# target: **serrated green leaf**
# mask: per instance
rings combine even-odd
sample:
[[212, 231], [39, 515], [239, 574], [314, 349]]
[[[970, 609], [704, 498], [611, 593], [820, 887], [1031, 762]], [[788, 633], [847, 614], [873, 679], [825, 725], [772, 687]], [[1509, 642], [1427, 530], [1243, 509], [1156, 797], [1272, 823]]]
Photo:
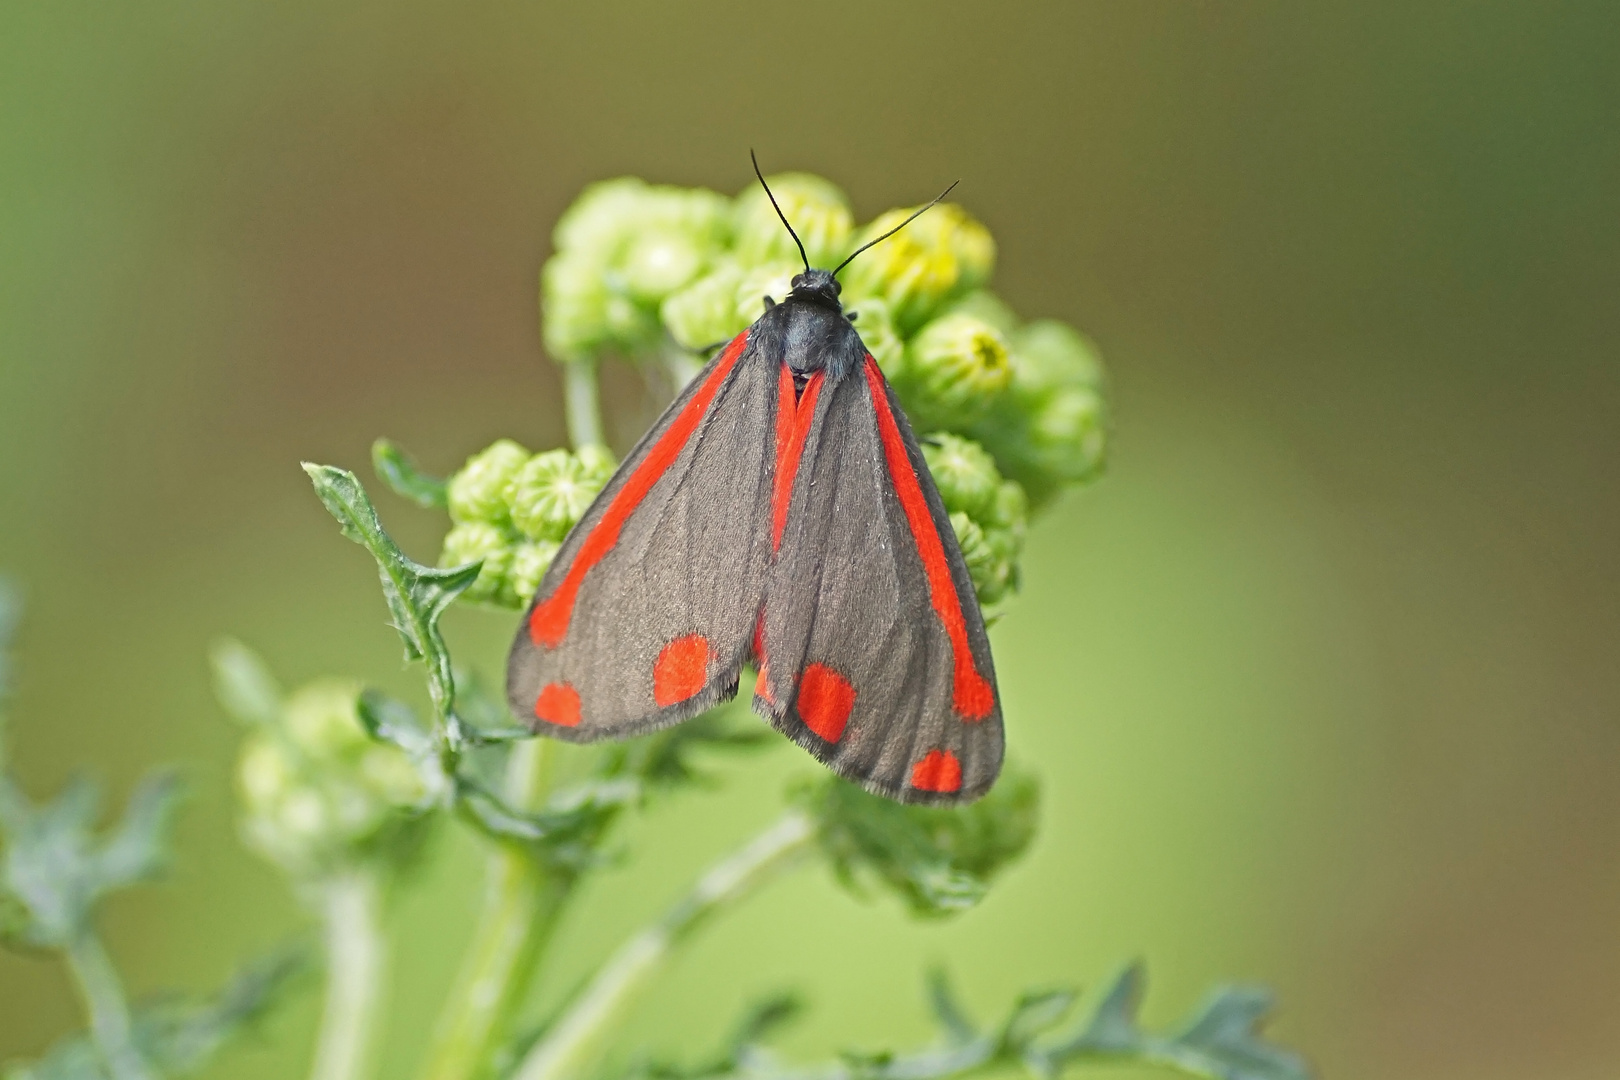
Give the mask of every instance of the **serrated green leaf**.
[[1096, 1057], [1164, 1064], [1212, 1080], [1309, 1080], [1310, 1070], [1299, 1054], [1265, 1041], [1258, 1030], [1272, 1007], [1271, 994], [1256, 988], [1233, 987], [1216, 989], [1188, 1022], [1169, 1036], [1142, 1032], [1136, 1017], [1146, 978], [1140, 965], [1132, 965], [1119, 976], [1081, 1032], [1070, 1040], [1039, 1052], [1045, 1072], [1056, 1073], [1069, 1061]]
[[[167, 1075], [183, 1075], [197, 1071], [208, 1063], [221, 1048], [275, 1005], [295, 979], [308, 968], [307, 950], [289, 948], [244, 969], [213, 997], [201, 1000], [176, 999], [161, 1001], [140, 1009], [133, 1018], [131, 1037], [142, 1058]], [[38, 1061], [12, 1066], [5, 1074], [5, 1080], [109, 1080], [100, 1055], [87, 1035], [80, 1033], [60, 1039]]]
[[602, 776], [633, 776], [653, 789], [711, 783], [713, 775], [701, 768], [696, 759], [707, 751], [752, 751], [779, 743], [767, 729], [749, 719], [739, 722], [736, 708], [720, 707], [708, 711], [684, 723], [655, 734], [611, 745], [603, 756]]
[[972, 907], [982, 899], [992, 878], [1024, 851], [1033, 836], [1039, 800], [1038, 787], [1030, 776], [1008, 771], [988, 796], [969, 806], [949, 809], [899, 804], [868, 793], [853, 784], [828, 776], [809, 790], [804, 801], [818, 821], [821, 844], [841, 882], [857, 889], [863, 880], [876, 880], [901, 896], [916, 915], [931, 917], [947, 916]]
[[1079, 995], [1077, 990], [1062, 988], [1054, 990], [1027, 992], [1021, 996], [1001, 1030], [998, 1041], [1007, 1051], [1022, 1054], [1037, 1036], [1049, 1030], [1063, 1020], [1073, 1007]]
[[0, 775], [0, 827], [6, 838], [4, 862], [0, 862], [0, 887], [28, 913], [25, 925], [12, 914], [12, 935], [25, 945], [64, 945], [87, 926], [93, 905], [104, 893], [153, 875], [162, 865], [166, 848], [166, 830], [180, 791], [173, 775], [161, 774], [144, 779], [131, 799], [121, 822], [100, 843], [91, 832], [99, 800], [97, 786], [82, 777], [68, 783], [53, 801], [36, 808], [10, 780]]
[[182, 794], [178, 775], [165, 772], [144, 778], [129, 801], [124, 817], [97, 855], [96, 870], [102, 892], [151, 877], [161, 869], [166, 858], [167, 831]]
[[373, 443], [372, 459], [375, 472], [394, 492], [424, 508], [446, 509], [448, 485], [446, 481], [422, 472], [411, 458], [391, 440], [380, 438]]
[[457, 670], [455, 674], [457, 689], [456, 729], [452, 735], [460, 744], [471, 746], [495, 745], [536, 737], [531, 729], [512, 723], [505, 699], [492, 693], [484, 679], [472, 671]]
[[247, 727], [274, 725], [280, 716], [283, 696], [280, 686], [260, 656], [237, 639], [227, 637], [216, 640], [210, 648], [209, 655], [216, 699], [231, 717]]
[[935, 969], [929, 973], [927, 981], [928, 1004], [937, 1023], [950, 1042], [958, 1044], [967, 1042], [977, 1037], [977, 1029], [957, 1000], [947, 974], [943, 969]]
[[109, 1080], [99, 1054], [86, 1036], [81, 1034], [63, 1038], [52, 1045], [43, 1057], [34, 1062], [9, 1066], [4, 1075], [6, 1080]]
[[309, 955], [303, 947], [280, 951], [244, 968], [213, 996], [199, 1001], [176, 1001], [160, 1003], [142, 1010], [135, 1018], [135, 1039], [144, 1056], [166, 1073], [191, 1073], [205, 1066], [223, 1046], [270, 1010], [309, 967]]
[[410, 706], [370, 687], [361, 691], [356, 704], [356, 714], [362, 725], [372, 738], [389, 743], [401, 749], [414, 761], [436, 753], [436, 744], [433, 733]]
[[437, 623], [446, 608], [477, 579], [480, 563], [446, 569], [427, 567], [408, 559], [382, 528], [373, 506], [357, 478], [345, 469], [307, 463], [303, 464], [321, 500], [339, 524], [344, 535], [367, 549], [376, 561], [386, 601], [405, 648], [407, 661], [422, 660], [427, 667], [429, 692], [439, 716], [449, 718], [454, 708], [455, 685], [449, 655]]

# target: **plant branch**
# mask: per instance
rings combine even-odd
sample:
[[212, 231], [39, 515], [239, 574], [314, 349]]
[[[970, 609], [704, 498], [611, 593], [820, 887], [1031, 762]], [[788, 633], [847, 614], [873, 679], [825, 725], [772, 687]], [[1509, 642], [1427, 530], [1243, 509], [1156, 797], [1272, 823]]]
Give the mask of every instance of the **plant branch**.
[[634, 936], [613, 955], [513, 1073], [514, 1080], [569, 1080], [582, 1074], [595, 1057], [599, 1046], [641, 991], [645, 989], [675, 947], [724, 904], [739, 899], [772, 878], [808, 851], [816, 831], [810, 816], [793, 810], [730, 856], [708, 869], [688, 894], [655, 923]]
[[140, 1054], [134, 1042], [130, 1010], [115, 968], [100, 941], [93, 932], [86, 930], [76, 935], [67, 945], [65, 952], [69, 967], [83, 996], [89, 1017], [92, 1040], [112, 1080], [155, 1080], [156, 1075]]
[[311, 1080], [363, 1080], [373, 1072], [375, 1046], [388, 949], [379, 925], [380, 884], [372, 870], [358, 869], [321, 883], [319, 896], [325, 927], [327, 973], [325, 1002], [316, 1055], [311, 1072]]
[[[544, 863], [534, 846], [509, 840], [495, 845], [487, 861], [484, 910], [441, 1018], [423, 1075], [428, 1080], [471, 1080], [487, 1071], [489, 1057], [507, 1038], [514, 1014], [524, 999], [540, 959], [573, 884], [574, 876]], [[539, 737], [513, 746], [503, 795], [506, 804], [523, 810], [542, 806], [549, 792], [554, 743]]]
[[566, 422], [570, 441], [576, 450], [587, 444], [605, 445], [605, 440], [599, 400], [598, 379], [598, 362], [593, 358], [585, 358], [561, 364], [564, 382]]

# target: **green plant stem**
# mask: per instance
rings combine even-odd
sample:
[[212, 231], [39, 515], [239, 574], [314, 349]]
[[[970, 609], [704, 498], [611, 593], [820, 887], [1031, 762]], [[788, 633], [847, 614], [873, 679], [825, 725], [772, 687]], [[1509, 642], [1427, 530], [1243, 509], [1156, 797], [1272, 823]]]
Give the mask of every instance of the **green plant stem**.
[[326, 996], [311, 1080], [363, 1080], [372, 1073], [388, 950], [380, 925], [381, 886], [375, 871], [365, 868], [352, 870], [322, 882], [317, 895], [324, 922], [326, 963]]
[[808, 851], [816, 833], [813, 822], [805, 813], [793, 810], [741, 848], [709, 869], [691, 891], [659, 920], [630, 939], [604, 965], [518, 1067], [512, 1080], [573, 1080], [583, 1076], [618, 1021], [661, 968], [673, 949], [719, 908], [748, 894], [789, 866]]
[[86, 1005], [93, 1041], [112, 1080], [155, 1080], [156, 1075], [142, 1057], [134, 1044], [130, 1012], [117, 972], [99, 939], [87, 929], [75, 938], [66, 948], [66, 958]]
[[[441, 1017], [423, 1074], [424, 1080], [473, 1080], [487, 1073], [491, 1056], [508, 1038], [513, 1017], [526, 996], [544, 950], [573, 885], [573, 876], [543, 864], [532, 849], [517, 843], [496, 844], [487, 861], [484, 909]], [[540, 737], [514, 745], [508, 766], [504, 797], [516, 809], [532, 809], [542, 805], [550, 786], [550, 768], [556, 744]]]
[[565, 411], [569, 437], [575, 449], [587, 444], [605, 445], [598, 390], [597, 362], [593, 357], [561, 364], [565, 386]]

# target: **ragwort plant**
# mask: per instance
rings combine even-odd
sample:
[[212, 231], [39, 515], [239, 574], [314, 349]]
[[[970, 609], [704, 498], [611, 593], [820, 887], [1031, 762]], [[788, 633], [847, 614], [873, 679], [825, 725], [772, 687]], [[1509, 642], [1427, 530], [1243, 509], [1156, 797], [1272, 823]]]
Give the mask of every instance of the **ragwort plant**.
[[[705, 351], [744, 329], [795, 274], [798, 255], [759, 188], [734, 198], [624, 178], [590, 186], [560, 220], [540, 287], [544, 345], [562, 367], [571, 447], [533, 452], [505, 438], [475, 453], [446, 481], [429, 476], [386, 439], [374, 445], [374, 470], [399, 496], [449, 518], [437, 567], [416, 563], [391, 541], [358, 477], [338, 467], [305, 464], [317, 493], [346, 536], [370, 552], [407, 659], [423, 665], [428, 706], [425, 713], [352, 680], [326, 680], [285, 692], [253, 652], [234, 640], [218, 643], [212, 657], [221, 706], [245, 728], [238, 770], [242, 840], [276, 866], [319, 923], [325, 1006], [310, 1076], [318, 1080], [372, 1077], [390, 945], [382, 926], [386, 903], [428, 833], [446, 821], [472, 831], [487, 848], [483, 910], [418, 1072], [422, 1080], [789, 1080], [928, 1080], [1021, 1070], [1045, 1079], [1094, 1062], [1141, 1061], [1220, 1080], [1304, 1080], [1302, 1059], [1258, 1035], [1271, 999], [1258, 988], [1220, 987], [1188, 1021], [1166, 1034], [1143, 1031], [1136, 1019], [1144, 972], [1133, 964], [1086, 1004], [1074, 989], [1026, 992], [988, 1026], [969, 1019], [939, 972], [926, 985], [940, 1034], [931, 1046], [793, 1065], [768, 1049], [768, 1036], [799, 1009], [791, 996], [760, 1001], [713, 1053], [693, 1063], [607, 1054], [631, 1004], [701, 926], [778, 874], [819, 860], [849, 889], [891, 892], [914, 918], [947, 918], [977, 904], [1000, 872], [1026, 849], [1036, 829], [1040, 795], [1035, 777], [1010, 767], [986, 798], [958, 810], [898, 805], [822, 772], [793, 786], [780, 816], [693, 881], [658, 919], [629, 938], [550, 1016], [528, 1011], [554, 928], [629, 814], [655, 812], [672, 790], [713, 787], [714, 753], [754, 751], [781, 741], [734, 703], [652, 737], [582, 748], [530, 737], [472, 671], [453, 662], [438, 620], [457, 601], [508, 613], [526, 606], [562, 540], [615, 469], [598, 410], [597, 367], [608, 356], [636, 364], [655, 384], [680, 386], [700, 369]], [[912, 417], [985, 610], [998, 615], [1021, 586], [1019, 561], [1029, 520], [1063, 491], [1100, 475], [1108, 433], [1103, 367], [1089, 341], [1056, 320], [1021, 321], [988, 287], [996, 249], [988, 231], [958, 206], [944, 203], [852, 264], [844, 280], [845, 306]], [[15, 1080], [142, 1080], [191, 1071], [288, 989], [308, 950], [294, 948], [251, 967], [213, 1000], [132, 1009], [92, 925], [101, 895], [152, 874], [161, 863], [174, 782], [161, 776], [142, 787], [110, 837], [94, 837], [92, 789], [76, 783], [46, 807], [33, 807], [9, 779], [0, 779], [2, 929], [9, 944], [60, 952], [83, 993], [90, 1030], [7, 1074]], [[911, 212], [897, 208], [858, 228], [844, 193], [821, 177], [788, 173], [771, 182], [815, 265], [831, 265]], [[11, 594], [0, 594], [0, 636], [17, 610]]]

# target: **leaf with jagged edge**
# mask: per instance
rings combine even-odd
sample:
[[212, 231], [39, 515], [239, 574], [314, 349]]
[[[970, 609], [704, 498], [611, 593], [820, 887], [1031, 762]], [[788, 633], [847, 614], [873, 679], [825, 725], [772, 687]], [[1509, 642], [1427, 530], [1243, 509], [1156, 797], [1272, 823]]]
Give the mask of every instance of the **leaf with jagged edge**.
[[609, 745], [602, 756], [599, 774], [604, 777], [633, 776], [645, 784], [649, 791], [690, 785], [709, 786], [715, 782], [715, 775], [698, 764], [697, 756], [707, 752], [750, 752], [780, 743], [764, 725], [741, 719], [741, 710], [733, 703], [711, 709], [684, 723], [650, 735]]
[[1025, 992], [999, 1026], [981, 1032], [956, 1001], [942, 972], [934, 972], [929, 981], [930, 1005], [945, 1038], [943, 1044], [908, 1052], [843, 1052], [836, 1061], [807, 1066], [786, 1064], [757, 1046], [758, 1038], [739, 1041], [695, 1067], [664, 1061], [642, 1062], [624, 1073], [625, 1080], [949, 1080], [987, 1074], [1006, 1074], [1021, 1064], [1030, 1075], [1049, 1080], [1080, 1064], [1106, 1062], [1157, 1064], [1213, 1080], [1310, 1080], [1310, 1071], [1298, 1054], [1264, 1041], [1256, 1031], [1270, 1007], [1270, 995], [1258, 989], [1219, 989], [1183, 1028], [1164, 1036], [1141, 1031], [1135, 1018], [1144, 980], [1139, 964], [1124, 971], [1076, 1034], [1047, 1044], [1042, 1037], [1071, 1011], [1079, 995], [1070, 989]]
[[930, 917], [948, 916], [975, 906], [985, 894], [993, 877], [1024, 852], [1033, 837], [1040, 789], [1031, 776], [1009, 769], [987, 796], [965, 807], [938, 808], [899, 804], [866, 792], [856, 785], [829, 776], [803, 791], [803, 802], [818, 822], [818, 837], [840, 883], [859, 892], [863, 881], [877, 881], [899, 895], [916, 915]]
[[[132, 1019], [132, 1039], [144, 1059], [166, 1075], [185, 1075], [203, 1068], [232, 1038], [238, 1036], [273, 1007], [309, 965], [308, 949], [294, 948], [276, 953], [241, 970], [217, 993], [201, 1001], [179, 998], [160, 1001], [137, 1009]], [[89, 1037], [81, 1033], [58, 1040], [39, 1061], [9, 1067], [4, 1080], [109, 1080], [101, 1059]]]
[[455, 684], [449, 654], [437, 624], [445, 609], [477, 578], [481, 563], [445, 569], [422, 566], [407, 557], [382, 528], [374, 507], [354, 473], [336, 467], [304, 463], [304, 467], [324, 505], [338, 522], [343, 535], [367, 549], [377, 564], [386, 601], [405, 648], [407, 661], [421, 660], [426, 665], [430, 696], [440, 717], [449, 718], [454, 710]]
[[283, 702], [281, 687], [263, 660], [257, 653], [235, 638], [225, 637], [212, 642], [209, 653], [216, 699], [231, 718], [248, 728], [273, 726], [280, 718]]
[[1121, 973], [1083, 1029], [1072, 1038], [1038, 1052], [1042, 1074], [1055, 1075], [1069, 1061], [1087, 1058], [1112, 1058], [1158, 1063], [1214, 1080], [1310, 1080], [1310, 1068], [1298, 1054], [1264, 1040], [1259, 1029], [1272, 1007], [1272, 994], [1256, 987], [1224, 987], [1215, 989], [1189, 1021], [1171, 1034], [1159, 1035], [1142, 1031], [1136, 1018], [1145, 983], [1145, 972], [1139, 963]]
[[396, 444], [385, 438], [379, 438], [372, 445], [372, 458], [374, 469], [378, 475], [395, 493], [424, 508], [446, 509], [448, 503], [448, 482], [422, 472], [412, 459]]
[[935, 1020], [949, 1043], [956, 1044], [966, 1043], [979, 1036], [976, 1028], [957, 999], [946, 971], [942, 968], [934, 968], [927, 977], [928, 1004]]
[[82, 777], [69, 782], [54, 800], [36, 807], [10, 779], [0, 775], [0, 831], [5, 835], [4, 860], [0, 864], [0, 886], [8, 896], [10, 938], [26, 946], [62, 946], [86, 927], [95, 904], [104, 893], [155, 875], [165, 863], [168, 825], [180, 795], [178, 780], [172, 773], [157, 773], [144, 779], [131, 797], [121, 821], [102, 838], [92, 832], [100, 797], [97, 786]]

